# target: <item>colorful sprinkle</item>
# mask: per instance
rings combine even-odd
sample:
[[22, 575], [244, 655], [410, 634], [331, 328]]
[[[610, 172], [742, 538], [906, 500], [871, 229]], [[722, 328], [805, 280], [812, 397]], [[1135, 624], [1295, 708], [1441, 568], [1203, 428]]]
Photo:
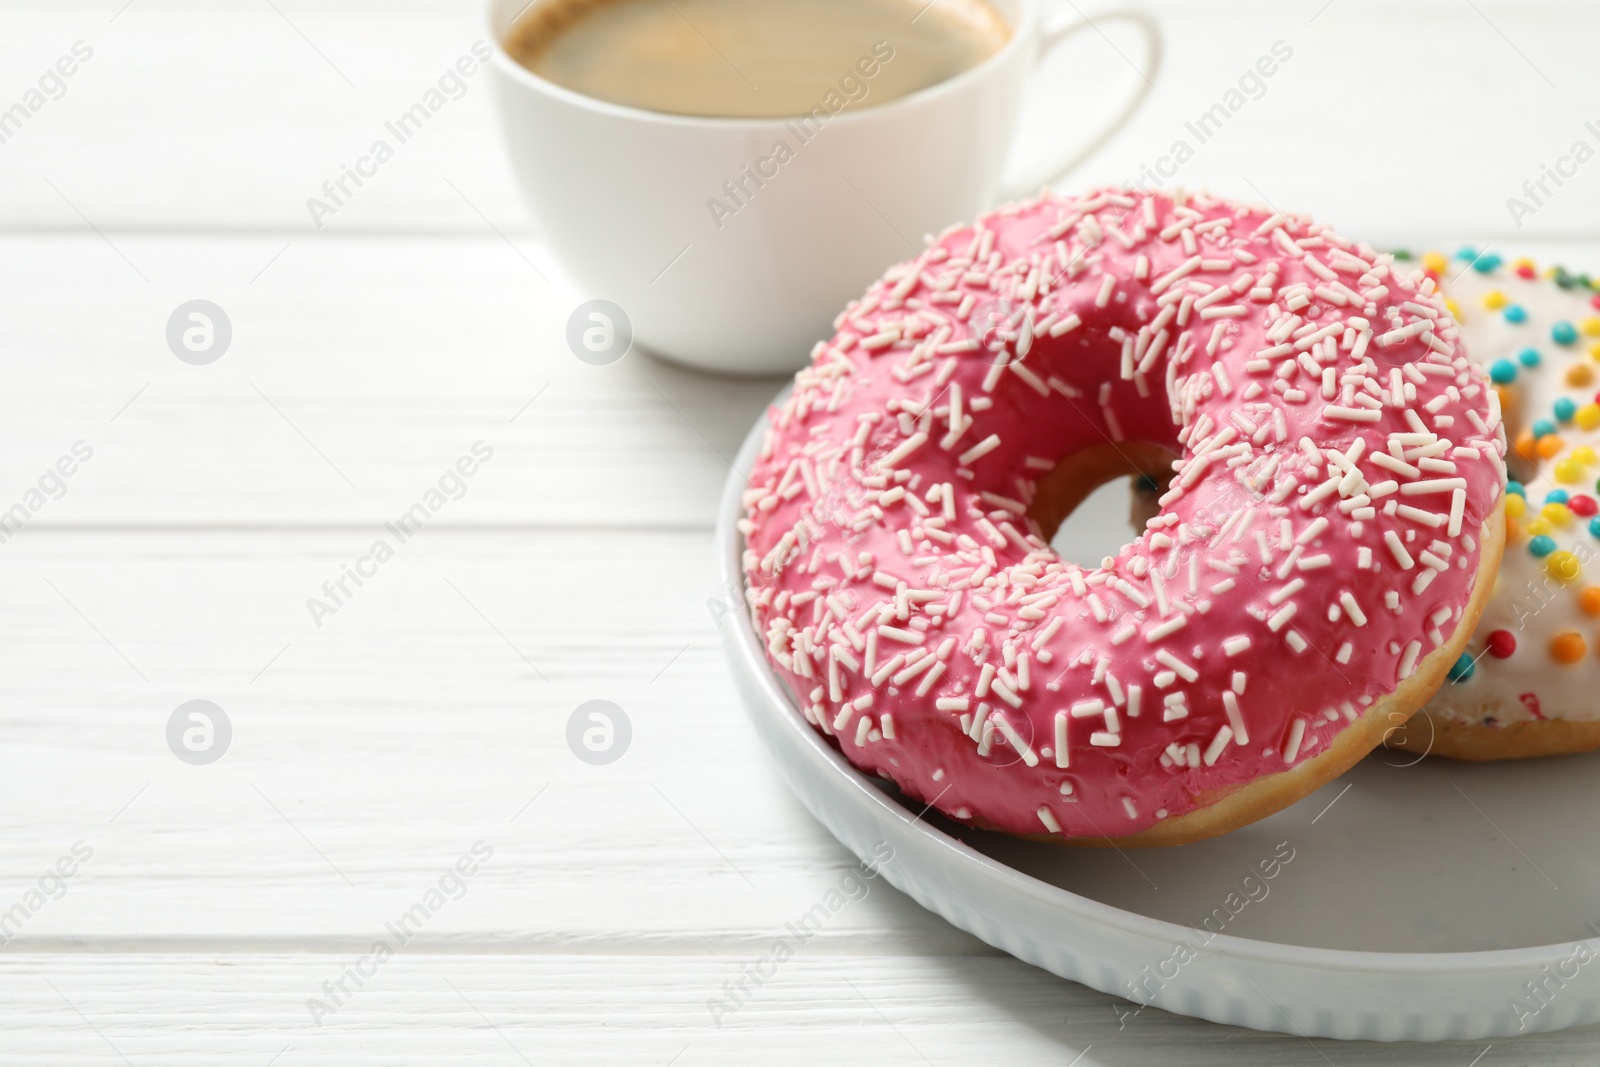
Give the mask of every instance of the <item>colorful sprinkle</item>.
[[1548, 536], [1541, 534], [1531, 538], [1528, 545], [1529, 550], [1534, 556], [1542, 558], [1548, 556], [1556, 550], [1556, 544], [1553, 539]]
[[1600, 515], [1590, 519], [1589, 526], [1589, 531], [1595, 538], [1600, 538]]
[[1576, 579], [1581, 571], [1581, 566], [1575, 555], [1571, 552], [1563, 550], [1552, 553], [1546, 558], [1545, 567], [1548, 574], [1559, 581], [1564, 582], [1570, 582]]
[[1551, 432], [1539, 438], [1536, 447], [1536, 451], [1539, 457], [1547, 459], [1552, 458], [1561, 452], [1565, 446], [1563, 440], [1555, 434], [1552, 427]]
[[1492, 381], [1498, 384], [1508, 384], [1515, 380], [1517, 373], [1517, 366], [1509, 360], [1502, 359], [1495, 362], [1490, 369], [1490, 376]]
[[1555, 434], [1557, 429], [1554, 423], [1547, 419], [1539, 419], [1534, 421], [1532, 428], [1533, 433], [1536, 438], [1540, 438]]
[[1511, 305], [1504, 310], [1504, 317], [1507, 322], [1514, 324], [1520, 324], [1526, 321], [1528, 317], [1527, 310], [1520, 305]]
[[1508, 494], [1514, 494], [1522, 497], [1526, 497], [1526, 491], [1525, 487], [1521, 482], [1514, 480], [1507, 480], [1505, 489]]
[[1450, 667], [1447, 675], [1450, 682], [1459, 684], [1468, 680], [1472, 677], [1475, 671], [1475, 662], [1472, 657], [1463, 653]]
[[1600, 615], [1600, 586], [1589, 586], [1582, 590], [1579, 596], [1580, 607], [1585, 614], [1592, 616]]
[[1480, 274], [1492, 273], [1502, 265], [1503, 259], [1500, 255], [1493, 253], [1486, 253], [1473, 259], [1472, 266]]
[[1531, 347], [1525, 347], [1518, 352], [1518, 360], [1525, 367], [1533, 368], [1539, 365], [1542, 360], [1538, 351]]
[[1570, 322], [1562, 321], [1556, 323], [1551, 330], [1552, 340], [1561, 345], [1572, 345], [1578, 340], [1578, 332], [1575, 326]]
[[1576, 632], [1566, 631], [1555, 636], [1551, 641], [1550, 650], [1552, 658], [1559, 662], [1566, 663], [1575, 663], [1582, 659], [1586, 650], [1586, 644], [1583, 637]]
[[1525, 498], [1519, 495], [1508, 493], [1505, 502], [1505, 511], [1508, 517], [1519, 518], [1526, 512], [1526, 505]]
[[[1554, 471], [1557, 481], [1568, 484], [1574, 484], [1584, 481], [1586, 473], [1583, 464], [1573, 459], [1569, 458], [1558, 461], [1555, 465]], [[1562, 506], [1565, 511], [1564, 505], [1554, 505]]]
[[1575, 515], [1586, 518], [1596, 515], [1600, 510], [1600, 503], [1593, 497], [1582, 494], [1578, 494], [1571, 497], [1568, 503], [1569, 510]]
[[1576, 409], [1576, 403], [1567, 397], [1561, 397], [1556, 400], [1553, 406], [1553, 412], [1559, 422], [1568, 422], [1573, 419]]
[[1509, 658], [1515, 652], [1517, 645], [1516, 637], [1509, 630], [1497, 629], [1487, 634], [1486, 645], [1488, 653], [1496, 658], [1501, 659]]

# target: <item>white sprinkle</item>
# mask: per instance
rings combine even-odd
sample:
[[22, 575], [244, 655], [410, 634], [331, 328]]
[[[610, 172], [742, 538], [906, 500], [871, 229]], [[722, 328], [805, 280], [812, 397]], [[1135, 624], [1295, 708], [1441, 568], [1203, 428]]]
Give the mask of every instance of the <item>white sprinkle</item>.
[[1233, 736], [1241, 746], [1249, 743], [1249, 735], [1243, 720], [1237, 697], [1233, 691], [1229, 690], [1223, 692], [1222, 696], [1224, 707]]
[[1273, 606], [1278, 605], [1304, 588], [1306, 584], [1304, 579], [1297, 578], [1274, 591], [1268, 598], [1269, 604]]
[[1038, 757], [1029, 744], [1021, 737], [1003, 714], [999, 714], [994, 717], [998, 723], [1001, 731], [1018, 752], [1027, 766], [1032, 767], [1038, 764]]
[[1295, 540], [1296, 544], [1303, 545], [1307, 544], [1323, 533], [1330, 525], [1329, 520], [1323, 516], [1319, 516], [1309, 523]]
[[1151, 286], [1151, 294], [1159, 295], [1175, 282], [1200, 269], [1203, 262], [1201, 256], [1195, 255], [1181, 265], [1156, 280]]
[[1409, 678], [1414, 671], [1421, 649], [1421, 640], [1413, 640], [1406, 646], [1399, 665], [1399, 676], [1401, 680]]
[[1293, 617], [1297, 609], [1297, 605], [1292, 602], [1283, 606], [1267, 620], [1267, 625], [1272, 632], [1277, 633]]
[[1250, 637], [1241, 635], [1230, 638], [1223, 642], [1223, 648], [1226, 655], [1232, 657], [1247, 651], [1251, 646]]
[[1187, 617], [1183, 615], [1176, 615], [1146, 630], [1144, 636], [1146, 641], [1152, 643], [1159, 641], [1183, 628], [1187, 622]]
[[1155, 658], [1159, 662], [1170, 668], [1186, 681], [1192, 683], [1198, 679], [1198, 674], [1193, 667], [1184, 662], [1165, 649], [1157, 651]]
[[1447, 528], [1447, 534], [1453, 538], [1460, 534], [1463, 520], [1466, 495], [1464, 488], [1458, 488], [1453, 492]]
[[991, 434], [959, 456], [959, 463], [963, 466], [970, 466], [975, 460], [988, 454], [1001, 444], [1001, 440], [998, 434]]
[[1309, 490], [1300, 500], [1300, 505], [1303, 510], [1309, 510], [1323, 500], [1331, 496], [1337, 491], [1340, 479], [1336, 478], [1330, 478]]
[[1367, 617], [1351, 593], [1347, 591], [1342, 591], [1339, 595], [1339, 602], [1350, 619], [1358, 627], [1366, 626]]
[[1402, 495], [1419, 495], [1452, 492], [1459, 490], [1465, 490], [1467, 483], [1464, 478], [1447, 478], [1443, 479], [1428, 479], [1411, 481], [1401, 486], [1400, 491]]
[[914, 630], [908, 630], [886, 625], [878, 625], [875, 631], [884, 637], [904, 643], [914, 645], [920, 645], [925, 642], [925, 634]]
[[1222, 725], [1204, 752], [1203, 760], [1206, 766], [1213, 766], [1231, 739], [1233, 734], [1232, 728], [1228, 725]]
[[1113, 579], [1110, 584], [1138, 607], [1143, 608], [1148, 607], [1150, 602], [1135, 586], [1119, 576]]
[[892, 468], [928, 441], [928, 434], [917, 432], [909, 437], [898, 446], [879, 460], [878, 466]]
[[1054, 756], [1056, 765], [1059, 769], [1069, 767], [1068, 732], [1068, 716], [1066, 712], [1057, 711], [1054, 718]]
[[1078, 315], [1072, 314], [1053, 324], [1048, 331], [1050, 337], [1057, 338], [1080, 326], [1082, 321]]
[[1415, 562], [1397, 535], [1393, 530], [1385, 531], [1384, 540], [1394, 558], [1401, 568], [1408, 570], [1415, 566]]
[[1404, 475], [1409, 478], [1418, 478], [1421, 474], [1420, 469], [1387, 453], [1375, 452], [1371, 458], [1372, 462], [1395, 473]]
[[975, 686], [974, 693], [980, 699], [988, 695], [992, 683], [995, 677], [996, 669], [992, 663], [985, 663], [981, 670], [979, 678]]
[[1447, 524], [1447, 516], [1414, 507], [1410, 505], [1400, 504], [1396, 512], [1402, 517], [1426, 526], [1436, 529]]
[[926, 696], [933, 688], [946, 669], [946, 665], [943, 661], [935, 663], [934, 667], [924, 675], [923, 679], [915, 691], [917, 696]]
[[1285, 763], [1293, 763], [1297, 757], [1305, 734], [1306, 724], [1303, 718], [1297, 717], [1292, 721], [1288, 740], [1283, 751], [1283, 759]]
[[1103, 715], [1106, 709], [1103, 701], [1097, 698], [1092, 698], [1075, 703], [1071, 706], [1070, 713], [1073, 718], [1082, 718]]
[[1381, 420], [1383, 415], [1381, 410], [1361, 408], [1353, 408], [1340, 405], [1327, 405], [1323, 410], [1324, 416], [1330, 419], [1337, 419], [1342, 421], [1375, 423]]
[[1095, 306], [1099, 308], [1105, 308], [1108, 304], [1115, 289], [1116, 280], [1114, 275], [1108, 273], [1103, 276], [1102, 282], [1095, 300]]
[[1041, 822], [1050, 833], [1061, 833], [1061, 827], [1056, 818], [1047, 806], [1041, 805], [1037, 810], [1037, 815]]

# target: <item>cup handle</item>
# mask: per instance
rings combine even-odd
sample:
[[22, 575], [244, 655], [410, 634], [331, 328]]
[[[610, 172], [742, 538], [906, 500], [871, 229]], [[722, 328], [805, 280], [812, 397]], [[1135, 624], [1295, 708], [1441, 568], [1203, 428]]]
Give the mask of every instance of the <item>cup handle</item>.
[[1145, 70], [1136, 70], [1138, 77], [1133, 83], [1133, 91], [1125, 103], [1082, 144], [1058, 152], [1051, 158], [1018, 168], [1020, 174], [1008, 175], [1002, 182], [1003, 195], [1009, 200], [1033, 195], [1040, 187], [1054, 183], [1101, 148], [1142, 104], [1152, 88], [1162, 62], [1163, 40], [1159, 27], [1149, 15], [1133, 9], [1107, 11], [1094, 20], [1086, 16], [1081, 21], [1042, 31], [1039, 47], [1040, 61], [1057, 47], [1080, 32], [1090, 29], [1100, 32], [1098, 22], [1113, 21], [1129, 22], [1139, 28], [1145, 39]]

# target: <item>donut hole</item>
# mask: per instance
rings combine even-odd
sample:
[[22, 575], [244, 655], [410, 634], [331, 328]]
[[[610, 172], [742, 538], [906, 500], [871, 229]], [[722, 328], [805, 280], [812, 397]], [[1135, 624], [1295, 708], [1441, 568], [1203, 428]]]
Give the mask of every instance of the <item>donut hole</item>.
[[1068, 456], [1041, 478], [1028, 514], [1057, 553], [1067, 562], [1097, 568], [1105, 557], [1117, 555], [1126, 544], [1144, 530], [1145, 521], [1159, 511], [1155, 500], [1165, 489], [1171, 473], [1172, 453], [1160, 446], [1141, 442], [1121, 442], [1094, 446]]

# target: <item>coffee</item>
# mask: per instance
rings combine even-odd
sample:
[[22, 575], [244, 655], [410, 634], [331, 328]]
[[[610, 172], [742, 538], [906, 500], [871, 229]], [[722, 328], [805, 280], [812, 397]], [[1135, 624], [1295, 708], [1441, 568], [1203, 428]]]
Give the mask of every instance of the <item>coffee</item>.
[[1008, 41], [1011, 29], [987, 0], [703, 0], [536, 0], [508, 33], [504, 47], [520, 64], [546, 80], [599, 100], [658, 112], [717, 117], [788, 117], [812, 113], [830, 94], [851, 106], [869, 106], [893, 100], [939, 83], [980, 64]]

